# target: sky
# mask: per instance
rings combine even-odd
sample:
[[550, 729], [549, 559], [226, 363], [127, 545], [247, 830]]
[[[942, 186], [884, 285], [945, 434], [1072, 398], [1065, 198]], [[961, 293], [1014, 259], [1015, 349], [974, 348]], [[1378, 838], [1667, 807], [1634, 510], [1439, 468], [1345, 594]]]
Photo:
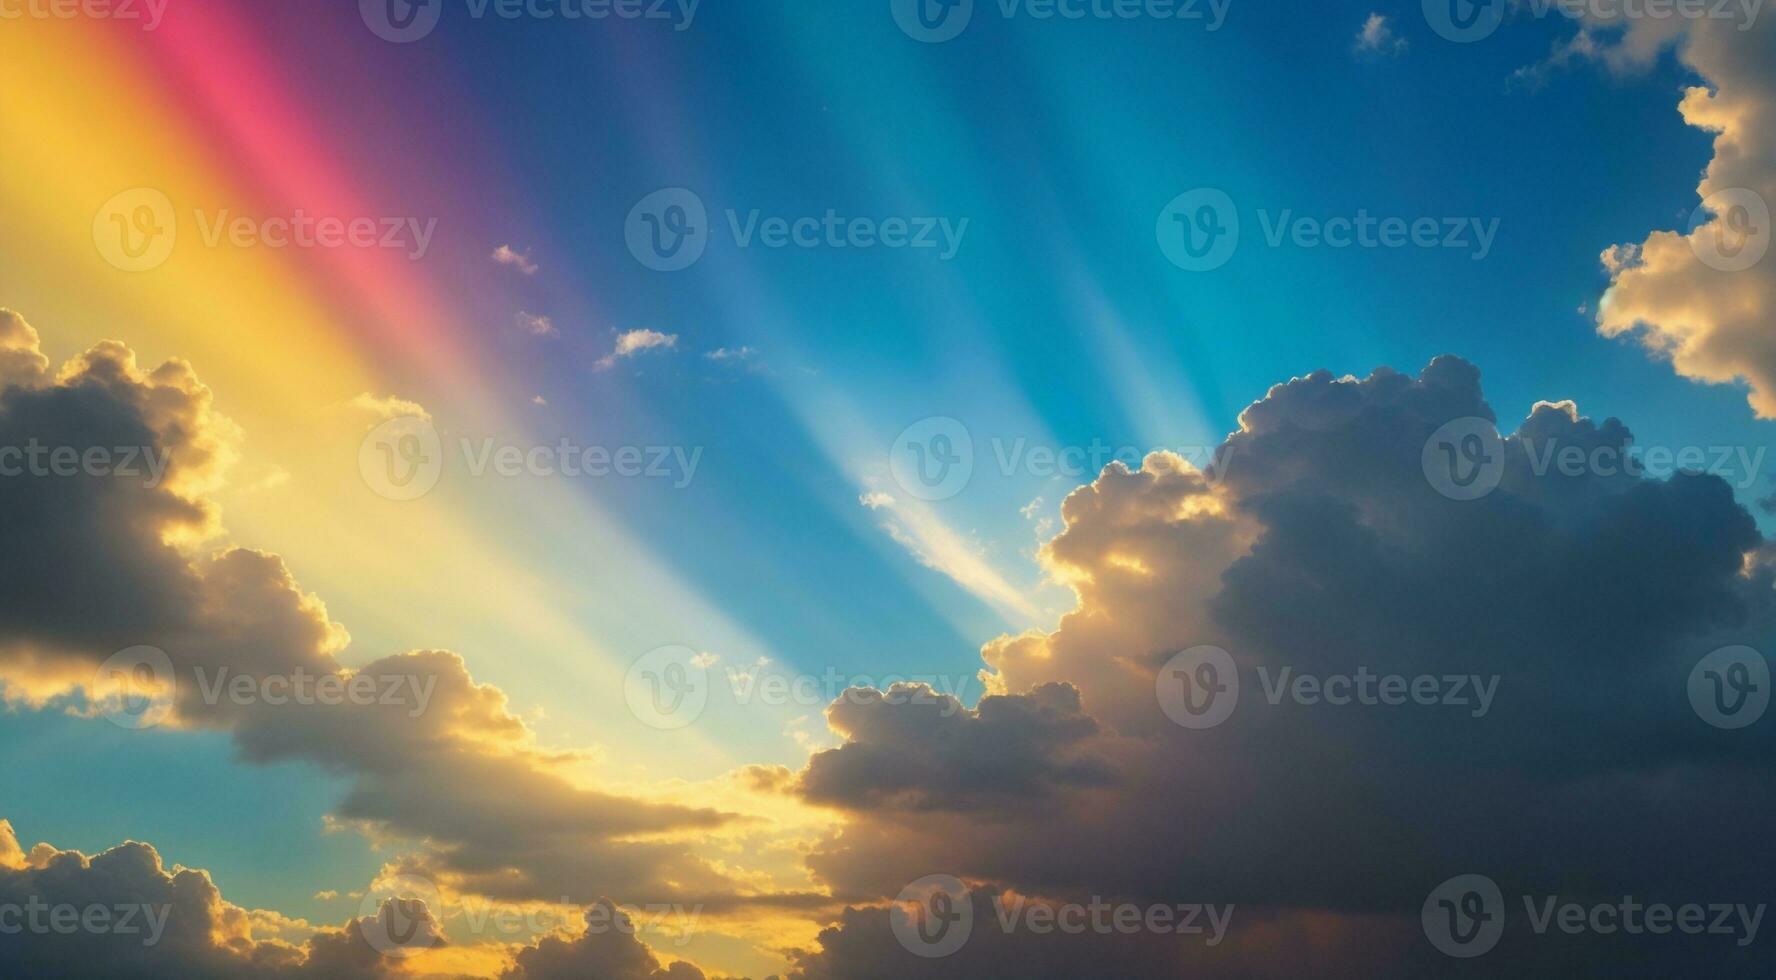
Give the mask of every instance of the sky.
[[[212, 916], [141, 969], [175, 975], [502, 976], [867, 976], [1112, 956], [1131, 974], [1276, 976], [1315, 961], [1376, 977], [1424, 970], [1416, 895], [1478, 862], [1509, 889], [1745, 901], [1776, 867], [1766, 841], [1736, 871], [1718, 860], [1725, 808], [1768, 802], [1769, 722], [1736, 735], [1666, 709], [1704, 652], [1769, 643], [1769, 425], [1776, 412], [1768, 200], [1776, 197], [1776, 31], [1755, 1], [1660, 18], [1638, 4], [1067, 2], [900, 3], [246, 2], [0, 0], [0, 445], [138, 446], [171, 454], [165, 480], [0, 473], [12, 571], [0, 589], [0, 898], [43, 891], [55, 860], [173, 890], [175, 921]], [[1503, 676], [1500, 709], [1458, 779], [1427, 761], [1463, 729], [1432, 712], [1317, 714], [1191, 738], [1154, 704], [1153, 676], [1176, 651], [1228, 647], [1233, 666], [1453, 668]], [[1235, 902], [1256, 912], [1224, 947], [1020, 943], [903, 963], [887, 924], [900, 884], [936, 871], [999, 899]], [[194, 679], [225, 667], [246, 678], [381, 677], [425, 703], [293, 707], [206, 695]], [[1496, 494], [1458, 502], [1419, 470], [1443, 424], [1478, 417], [1504, 462]], [[410, 956], [365, 954], [353, 930], [416, 878], [443, 890], [422, 918], [449, 940]], [[139, 729], [121, 724], [101, 664], [141, 645], [165, 651], [165, 714]], [[1546, 473], [1537, 446], [1621, 447], [1695, 451], [1695, 474]], [[628, 944], [581, 921], [598, 901], [703, 910], [679, 941], [658, 921]], [[1430, 879], [1343, 881], [1382, 826], [1420, 828], [1401, 863]], [[1556, 803], [1641, 814], [1632, 830], [1574, 822], [1532, 845], [1525, 820]], [[1500, 954], [1534, 975], [1578, 949], [1608, 965], [1620, 945], [1539, 946], [1511, 935]], [[1448, 806], [1538, 798], [1457, 848]], [[500, 904], [556, 912], [522, 933], [473, 928], [474, 910]], [[1680, 826], [1698, 827], [1676, 855], [1621, 871], [1619, 859]], [[26, 936], [0, 962], [47, 971], [75, 954]], [[1161, 842], [1168, 822], [1220, 836], [1227, 861]], [[1750, 961], [1673, 942], [1660, 951], [1727, 977]], [[1327, 752], [1355, 746], [1371, 767], [1347, 772]]]

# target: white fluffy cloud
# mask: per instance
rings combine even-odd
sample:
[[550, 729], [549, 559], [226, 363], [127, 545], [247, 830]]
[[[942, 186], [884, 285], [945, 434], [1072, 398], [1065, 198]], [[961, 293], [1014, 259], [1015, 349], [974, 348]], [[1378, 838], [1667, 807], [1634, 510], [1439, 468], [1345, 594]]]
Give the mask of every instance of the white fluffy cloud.
[[1642, 65], [1670, 46], [1707, 84], [1686, 89], [1678, 107], [1686, 123], [1714, 134], [1713, 154], [1697, 190], [1696, 214], [1685, 229], [1654, 231], [1643, 241], [1613, 246], [1602, 254], [1611, 283], [1598, 305], [1597, 323], [1604, 336], [1635, 336], [1655, 355], [1668, 358], [1678, 373], [1703, 382], [1748, 384], [1750, 404], [1759, 417], [1776, 418], [1776, 257], [1770, 256], [1772, 204], [1776, 202], [1776, 19], [1766, 14], [1748, 28], [1727, 19], [1639, 19], [1623, 30], [1588, 23], [1563, 55], [1598, 59], [1620, 70]]

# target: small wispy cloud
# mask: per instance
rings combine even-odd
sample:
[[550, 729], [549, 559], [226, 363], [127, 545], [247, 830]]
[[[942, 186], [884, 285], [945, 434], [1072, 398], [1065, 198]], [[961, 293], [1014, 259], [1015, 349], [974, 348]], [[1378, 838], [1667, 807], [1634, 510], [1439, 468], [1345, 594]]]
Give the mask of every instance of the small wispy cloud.
[[963, 588], [994, 607], [1011, 622], [1035, 620], [1039, 611], [1023, 592], [1008, 581], [988, 562], [978, 542], [951, 529], [927, 506], [917, 501], [902, 502], [879, 490], [871, 490], [860, 494], [861, 505], [884, 515], [880, 528], [921, 564], [948, 577]]
[[533, 275], [538, 271], [538, 267], [531, 259], [527, 252], [520, 252], [503, 243], [491, 253], [492, 260], [496, 263], [514, 268], [525, 275]]
[[639, 329], [619, 333], [613, 352], [595, 363], [600, 370], [611, 368], [619, 359], [626, 359], [650, 350], [676, 348], [678, 340], [677, 334], [668, 334], [649, 329]]
[[1408, 47], [1407, 39], [1397, 36], [1386, 15], [1371, 12], [1355, 38], [1354, 50], [1360, 54], [1397, 55], [1403, 53]]
[[515, 321], [518, 327], [531, 335], [541, 337], [551, 337], [558, 336], [558, 332], [550, 317], [543, 315], [534, 315], [523, 310], [516, 314]]
[[429, 421], [431, 416], [424, 407], [415, 402], [392, 396], [377, 396], [367, 393], [362, 393], [349, 402], [352, 407], [366, 411], [385, 421], [405, 417], [415, 417]]
[[708, 359], [719, 362], [730, 361], [740, 361], [749, 359], [757, 353], [755, 349], [748, 346], [744, 346], [737, 348], [729, 348], [723, 347], [712, 351], [706, 352], [703, 356]]

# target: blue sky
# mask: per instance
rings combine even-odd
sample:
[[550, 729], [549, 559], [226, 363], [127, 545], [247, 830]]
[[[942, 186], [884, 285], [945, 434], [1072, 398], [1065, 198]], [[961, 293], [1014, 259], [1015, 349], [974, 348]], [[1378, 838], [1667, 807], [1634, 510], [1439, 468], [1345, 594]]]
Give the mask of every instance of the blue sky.
[[[1587, 416], [1621, 416], [1645, 445], [1762, 445], [1769, 435], [1738, 385], [1702, 385], [1595, 325], [1606, 247], [1689, 225], [1711, 140], [1675, 108], [1695, 76], [1670, 56], [1630, 73], [1582, 61], [1522, 79], [1576, 32], [1566, 17], [1516, 17], [1486, 41], [1458, 45], [1435, 34], [1414, 2], [1232, 3], [1226, 22], [1005, 17], [987, 0], [956, 40], [922, 44], [897, 28], [886, 3], [766, 3], [702, 4], [692, 25], [447, 18], [422, 44], [384, 45], [354, 15], [268, 10], [255, 28], [335, 84], [304, 93], [317, 118], [338, 126], [340, 165], [371, 175], [407, 207], [454, 215], [479, 234], [445, 246], [481, 261], [496, 242], [524, 251], [538, 271], [450, 296], [453, 311], [479, 326], [470, 364], [511, 413], [498, 420], [438, 412], [457, 431], [521, 431], [528, 440], [699, 448], [696, 478], [677, 490], [649, 481], [585, 481], [559, 510], [553, 492], [482, 484], [446, 492], [510, 562], [486, 566], [490, 591], [553, 584], [536, 602], [597, 651], [516, 635], [416, 569], [396, 577], [325, 566], [296, 539], [240, 542], [279, 551], [353, 635], [352, 664], [419, 646], [478, 652], [477, 677], [499, 684], [546, 745], [593, 744], [627, 761], [644, 744], [660, 754], [621, 776], [711, 780], [746, 763], [801, 767], [810, 751], [787, 727], [818, 706], [716, 723], [709, 741], [668, 743], [622, 714], [620, 664], [649, 648], [680, 642], [741, 663], [762, 652], [788, 672], [973, 677], [984, 641], [1055, 622], [1076, 600], [1035, 560], [1065, 497], [1094, 474], [998, 473], [994, 447], [1213, 447], [1271, 386], [1320, 369], [1362, 377], [1381, 365], [1413, 374], [1441, 353], [1472, 360], [1507, 432], [1540, 400], [1573, 399]], [[357, 834], [322, 831], [347, 782], [309, 766], [241, 766], [226, 734], [193, 732], [147, 740], [54, 713], [0, 714], [0, 812], [27, 833], [94, 851], [131, 836], [214, 873], [232, 900], [325, 919], [338, 910], [311, 898], [386, 859]], [[958, 233], [954, 249], [742, 247], [728, 223], [758, 217], [935, 220]], [[1282, 216], [1473, 221], [1496, 232], [1486, 249], [1271, 246], [1264, 228]], [[888, 455], [901, 431], [932, 417], [958, 420], [975, 442], [974, 477], [960, 493], [921, 505], [893, 478]], [[1155, 220], [1174, 197], [1206, 187], [1229, 195], [1242, 221], [1238, 250], [1210, 272], [1179, 269], [1156, 241]], [[625, 229], [637, 202], [664, 188], [685, 188], [708, 209], [711, 242], [689, 269], [657, 272], [632, 255]], [[447, 402], [427, 365], [379, 347], [381, 394]], [[544, 343], [510, 328], [514, 309], [546, 314], [560, 334]], [[645, 329], [671, 344], [617, 358], [618, 337]], [[1386, 18], [1386, 42], [1364, 50], [1357, 36], [1374, 14]], [[52, 310], [59, 300], [22, 282], [14, 288]], [[63, 767], [86, 775], [45, 796]], [[1767, 480], [1738, 492], [1747, 505], [1770, 492]], [[460, 578], [474, 580], [478, 555], [461, 554]], [[287, 842], [267, 865], [262, 839]]]

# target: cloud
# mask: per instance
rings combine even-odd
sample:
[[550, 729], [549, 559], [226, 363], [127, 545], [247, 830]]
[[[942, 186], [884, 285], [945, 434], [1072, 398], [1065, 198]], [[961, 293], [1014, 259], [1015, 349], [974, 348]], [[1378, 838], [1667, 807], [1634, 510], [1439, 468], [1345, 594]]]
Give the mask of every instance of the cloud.
[[560, 335], [550, 317], [543, 315], [534, 315], [521, 310], [515, 317], [515, 323], [523, 331], [537, 337], [552, 337]]
[[525, 275], [534, 275], [538, 270], [538, 266], [531, 260], [528, 252], [519, 252], [508, 245], [502, 244], [493, 251], [491, 258], [495, 263], [513, 268]]
[[[0, 907], [13, 910], [0, 934], [0, 971], [9, 976], [113, 977], [139, 980], [381, 980], [397, 975], [395, 960], [386, 959], [366, 941], [357, 922], [338, 929], [297, 928], [308, 936], [302, 945], [260, 935], [268, 921], [290, 922], [272, 914], [245, 910], [226, 901], [207, 873], [183, 868], [167, 869], [153, 846], [131, 841], [93, 857], [39, 843], [23, 860], [11, 825], [0, 819], [0, 856], [13, 856], [0, 864]], [[81, 915], [82, 927], [70, 931], [55, 927], [57, 913]], [[39, 909], [36, 926], [29, 917], [33, 908]]]
[[1409, 47], [1406, 39], [1397, 36], [1385, 15], [1371, 12], [1354, 39], [1354, 50], [1359, 53], [1397, 55], [1402, 53]]
[[596, 362], [599, 369], [607, 369], [615, 365], [618, 360], [632, 357], [649, 350], [662, 349], [668, 350], [676, 348], [678, 336], [674, 334], [667, 334], [649, 329], [638, 329], [619, 333], [613, 352]]
[[1038, 614], [1036, 608], [1024, 592], [1013, 585], [986, 559], [978, 542], [952, 529], [925, 503], [911, 500], [902, 501], [879, 491], [867, 491], [860, 496], [860, 503], [884, 516], [880, 526], [894, 541], [903, 547], [922, 565], [946, 576], [1014, 621], [1035, 619]]
[[[1061, 684], [1043, 685], [1024, 697], [987, 696], [974, 711], [965, 711], [954, 696], [936, 693], [928, 685], [900, 684], [886, 692], [853, 688], [827, 710], [828, 726], [847, 741], [839, 748], [817, 754], [801, 777], [797, 791], [812, 802], [847, 809], [920, 811], [934, 808], [968, 810], [999, 806], [1026, 806], [1043, 801], [1064, 787], [1108, 785], [1116, 777], [1107, 765], [1075, 750], [1099, 730], [1096, 721], [1082, 712], [1077, 689]], [[953, 775], [959, 782], [942, 782]]]
[[0, 306], [0, 385], [28, 386], [38, 384], [46, 378], [49, 360], [39, 352], [39, 337], [35, 330], [16, 312]]
[[704, 358], [720, 362], [727, 361], [741, 361], [749, 359], [756, 355], [756, 350], [750, 347], [743, 346], [738, 348], [719, 348], [705, 353]]
[[[1776, 788], [1759, 776], [1776, 756], [1776, 729], [1719, 732], [1698, 719], [1685, 692], [1690, 671], [1707, 652], [1738, 642], [1767, 649], [1776, 631], [1776, 575], [1768, 546], [1725, 482], [1712, 476], [1536, 472], [1535, 455], [1551, 444], [1591, 454], [1631, 444], [1626, 424], [1585, 418], [1572, 403], [1537, 403], [1501, 444], [1499, 489], [1477, 500], [1453, 500], [1434, 490], [1423, 469], [1426, 442], [1450, 420], [1495, 418], [1472, 364], [1439, 357], [1415, 377], [1381, 368], [1362, 380], [1321, 371], [1277, 386], [1242, 413], [1218, 484], [1172, 453], [1152, 453], [1137, 470], [1116, 462], [1062, 504], [1063, 531], [1043, 548], [1042, 561], [1079, 596], [1057, 628], [999, 637], [982, 648], [989, 697], [946, 718], [903, 698], [834, 706], [828, 713], [843, 745], [814, 755], [793, 784], [803, 798], [845, 813], [845, 829], [815, 849], [808, 863], [834, 893], [892, 897], [912, 879], [932, 872], [1056, 901], [1236, 902], [1242, 922], [1269, 923], [1262, 957], [1228, 961], [1229, 951], [1158, 954], [1186, 975], [1288, 976], [1302, 962], [1321, 975], [1407, 977], [1447, 972], [1416, 923], [1426, 894], [1456, 873], [1486, 873], [1510, 895], [1563, 895], [1576, 900], [1663, 896], [1674, 902], [1757, 894], [1776, 871], [1776, 844], [1751, 832], [1742, 816], [1776, 805]], [[1667, 946], [1536, 935], [1513, 919], [1514, 936], [1486, 959], [1487, 970], [1522, 975], [1616, 975], [1651, 955], [1663, 971], [1751, 978], [1763, 967], [1743, 947], [1687, 941]], [[1286, 668], [1294, 676], [1462, 677], [1496, 692], [1488, 707], [1301, 704], [1264, 687]], [[805, 976], [952, 976], [986, 960], [926, 961], [898, 953], [877, 905], [848, 915], [804, 960]], [[1172, 655], [1205, 644], [1230, 652], [1241, 697], [1224, 724], [1196, 731], [1171, 722], [1158, 695]], [[981, 947], [992, 963], [1090, 962], [1094, 941], [988, 933]], [[1146, 975], [1134, 942], [1102, 952], [1104, 972]], [[1067, 975], [1066, 967], [1036, 967], [1032, 976]]]
[[394, 396], [378, 396], [362, 392], [351, 401], [352, 407], [365, 411], [384, 421], [400, 418], [412, 417], [430, 421], [432, 416], [423, 406], [415, 402]]
[[[160, 485], [103, 477], [0, 479], [0, 534], [29, 561], [0, 562], [0, 694], [11, 704], [89, 714], [120, 706], [98, 668], [116, 652], [146, 645], [164, 651], [174, 684], [165, 694], [166, 727], [226, 732], [247, 764], [305, 763], [338, 776], [346, 787], [332, 818], [381, 840], [412, 842], [440, 881], [505, 897], [589, 902], [606, 893], [637, 902], [732, 898], [741, 886], [671, 834], [723, 827], [733, 816], [708, 808], [648, 802], [594, 789], [571, 775], [578, 756], [543, 750], [498, 688], [475, 682], [462, 658], [449, 651], [415, 650], [383, 656], [354, 669], [339, 661], [351, 638], [318, 598], [303, 591], [278, 556], [236, 547], [204, 551], [193, 546], [221, 530], [215, 506], [204, 494], [221, 479], [234, 427], [210, 408], [210, 394], [180, 361], [143, 371], [123, 346], [106, 342], [62, 368], [53, 384], [0, 389], [0, 445], [143, 446], [171, 457], [169, 477]], [[230, 699], [205, 693], [222, 679], [277, 683], [300, 675], [412, 693], [387, 704], [380, 698], [332, 704]], [[368, 400], [373, 409], [391, 410], [389, 400]]]
[[502, 980], [584, 980], [591, 977], [600, 980], [704, 980], [705, 974], [693, 965], [681, 961], [664, 968], [653, 952], [634, 937], [635, 927], [630, 917], [607, 900], [602, 900], [588, 909], [586, 917], [587, 929], [578, 938], [545, 937], [536, 945], [518, 953], [514, 967], [502, 976]]
[[1683, 376], [1709, 383], [1748, 384], [1750, 405], [1760, 418], [1776, 418], [1776, 257], [1769, 257], [1772, 205], [1776, 197], [1776, 101], [1776, 18], [1756, 17], [1748, 27], [1719, 17], [1634, 19], [1625, 29], [1591, 20], [1544, 66], [1529, 71], [1537, 79], [1550, 68], [1576, 60], [1602, 62], [1617, 72], [1644, 68], [1669, 46], [1707, 84], [1686, 89], [1678, 107], [1686, 123], [1713, 134], [1713, 154], [1697, 190], [1697, 207], [1686, 230], [1655, 230], [1641, 241], [1610, 246], [1601, 256], [1611, 284], [1597, 305], [1596, 322], [1604, 337], [1633, 337]]
[[[1380, 916], [1342, 916], [1299, 912], [1241, 918], [1242, 909], [1234, 909], [1230, 930], [1221, 943], [1208, 947], [1199, 936], [1154, 931], [1123, 932], [1007, 931], [998, 925], [1004, 915], [1029, 915], [1032, 908], [1059, 909], [1062, 904], [1053, 899], [1021, 893], [994, 883], [976, 883], [968, 892], [973, 927], [957, 952], [940, 958], [918, 958], [901, 945], [890, 928], [888, 911], [881, 907], [849, 907], [835, 925], [820, 934], [820, 949], [799, 954], [789, 980], [899, 980], [970, 980], [981, 977], [1053, 978], [1132, 977], [1241, 978], [1245, 980], [1289, 980], [1302, 976], [1357, 978], [1380, 976], [1390, 947], [1407, 944], [1417, 935], [1418, 923]], [[1446, 968], [1428, 961], [1421, 976], [1440, 975]]]

